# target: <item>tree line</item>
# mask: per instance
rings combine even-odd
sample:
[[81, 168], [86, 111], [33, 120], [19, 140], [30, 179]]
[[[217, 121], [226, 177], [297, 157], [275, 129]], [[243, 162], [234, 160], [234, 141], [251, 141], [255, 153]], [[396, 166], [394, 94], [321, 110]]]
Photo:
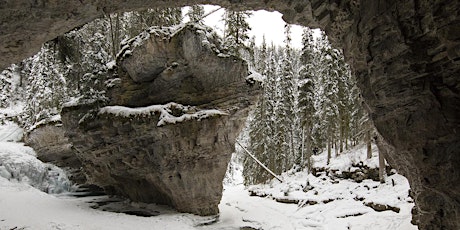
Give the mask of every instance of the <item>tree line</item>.
[[[292, 48], [290, 27], [288, 24], [285, 28], [285, 46], [268, 45], [264, 40], [260, 47], [253, 47], [254, 53], [254, 70], [262, 75], [264, 79], [262, 83], [263, 93], [256, 105], [249, 127], [249, 150], [264, 164], [278, 175], [294, 167], [311, 169], [311, 155], [323, 150], [327, 151], [328, 164], [332, 156], [337, 155], [364, 139], [366, 133], [370, 133], [370, 126], [366, 126], [367, 116], [363, 109], [359, 91], [356, 86], [356, 80], [351, 73], [350, 67], [346, 64], [342, 51], [333, 48], [324, 32], [315, 37], [313, 29], [305, 28], [302, 37], [302, 49], [298, 50]], [[245, 184], [261, 183], [272, 177], [258, 165], [254, 164], [250, 158], [246, 158], [244, 165]]]

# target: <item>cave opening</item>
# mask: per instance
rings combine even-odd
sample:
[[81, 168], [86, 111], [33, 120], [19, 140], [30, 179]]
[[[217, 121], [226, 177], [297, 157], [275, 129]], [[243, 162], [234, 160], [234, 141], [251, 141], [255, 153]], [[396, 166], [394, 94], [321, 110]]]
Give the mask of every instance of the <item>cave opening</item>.
[[[375, 2], [361, 1], [324, 2], [318, 1], [303, 1], [297, 4], [290, 1], [252, 1], [240, 2], [215, 0], [207, 2], [237, 9], [257, 9], [278, 10], [286, 21], [324, 29], [332, 39], [333, 43], [340, 45], [343, 49], [347, 60], [352, 67], [372, 119], [378, 130], [393, 152], [388, 155], [389, 162], [407, 176], [416, 195], [415, 199], [418, 210], [418, 222], [421, 229], [437, 228], [457, 229], [460, 224], [458, 216], [460, 205], [457, 198], [460, 194], [460, 179], [458, 167], [460, 162], [458, 150], [452, 149], [460, 142], [458, 133], [460, 108], [456, 105], [460, 102], [458, 78], [459, 39], [457, 33], [459, 17], [457, 12], [460, 3], [453, 1], [396, 3], [392, 1]], [[128, 3], [121, 1], [106, 2], [88, 1], [83, 3], [78, 1], [61, 4], [51, 2], [35, 3], [24, 1], [8, 1], [0, 7], [1, 28], [0, 67], [4, 68], [13, 62], [18, 62], [38, 51], [43, 43], [105, 14], [149, 7], [165, 7], [167, 3], [159, 1], [139, 1]], [[424, 161], [420, 160], [426, 150], [438, 160]], [[200, 3], [204, 1], [176, 1], [177, 6], [195, 3]], [[428, 186], [423, 184], [424, 175], [432, 183]], [[37, 14], [27, 13], [31, 7]], [[442, 215], [430, 214], [438, 213], [442, 208]], [[412, 122], [406, 122], [410, 116]], [[441, 175], [432, 178], [431, 175]]]

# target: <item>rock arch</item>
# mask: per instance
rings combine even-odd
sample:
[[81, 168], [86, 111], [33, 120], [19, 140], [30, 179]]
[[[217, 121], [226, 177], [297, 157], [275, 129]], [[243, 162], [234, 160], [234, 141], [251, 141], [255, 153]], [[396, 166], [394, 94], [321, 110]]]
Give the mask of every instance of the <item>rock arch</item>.
[[363, 0], [323, 1], [317, 0], [283, 1], [267, 0], [263, 1], [251, 0], [187, 0], [169, 1], [157, 0], [153, 1], [137, 0], [128, 1], [118, 0], [79, 0], [65, 1], [43, 0], [33, 1], [19, 0], [13, 1], [0, 1], [0, 67], [3, 68], [32, 54], [38, 50], [42, 43], [107, 13], [154, 7], [191, 5], [196, 3], [207, 4], [214, 4], [241, 9], [263, 9], [280, 11], [287, 22], [325, 29], [335, 44], [343, 48], [348, 61], [352, 66], [372, 118], [378, 130], [386, 141], [390, 150], [387, 157], [391, 164], [409, 178], [417, 206], [414, 218], [421, 229], [460, 229], [460, 223], [460, 29], [460, 1], [440, 0], [436, 1], [418, 0], [396, 1], [392, 0], [370, 1]]

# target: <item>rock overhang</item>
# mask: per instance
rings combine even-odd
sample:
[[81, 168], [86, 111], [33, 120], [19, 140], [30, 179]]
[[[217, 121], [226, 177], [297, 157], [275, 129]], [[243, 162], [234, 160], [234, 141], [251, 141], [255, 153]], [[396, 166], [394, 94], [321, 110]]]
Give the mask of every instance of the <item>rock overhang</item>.
[[[121, 51], [111, 78], [113, 83], [107, 94], [109, 99], [106, 105], [91, 104], [83, 105], [73, 104], [63, 109], [62, 118], [70, 140], [78, 151], [78, 156], [82, 161], [90, 182], [105, 188], [106, 192], [125, 196], [135, 201], [168, 204], [180, 211], [203, 215], [216, 215], [219, 211], [217, 207], [222, 195], [222, 183], [234, 146], [235, 140], [244, 125], [250, 108], [257, 99], [260, 89], [257, 84], [249, 84], [245, 81], [248, 74], [246, 61], [223, 53], [217, 49], [217, 40], [208, 41], [209, 30], [199, 25], [184, 25], [171, 30], [164, 28], [152, 28], [129, 41]], [[179, 69], [179, 63], [187, 63], [188, 68]], [[150, 79], [139, 80], [139, 75], [150, 76]], [[161, 71], [157, 71], [158, 66], [164, 66], [172, 64]]]

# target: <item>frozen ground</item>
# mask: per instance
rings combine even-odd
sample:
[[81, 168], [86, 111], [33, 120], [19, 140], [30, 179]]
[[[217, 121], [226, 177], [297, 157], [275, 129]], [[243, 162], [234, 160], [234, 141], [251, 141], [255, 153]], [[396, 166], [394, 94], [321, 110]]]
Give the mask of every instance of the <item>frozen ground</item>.
[[[145, 217], [99, 210], [90, 207], [106, 197], [90, 197], [78, 198], [61, 193], [52, 195], [41, 191], [29, 185], [31, 182], [30, 178], [24, 176], [8, 177], [13, 169], [9, 168], [8, 173], [4, 172], [0, 178], [0, 229], [101, 229], [239, 229], [243, 227], [251, 227], [257, 229], [388, 229], [418, 229], [410, 224], [412, 203], [408, 195], [409, 184], [405, 178], [397, 174], [388, 177], [385, 184], [368, 180], [358, 183], [348, 180], [337, 180], [324, 176], [315, 177], [302, 171], [283, 174], [284, 183], [273, 181], [268, 184], [251, 187], [250, 189], [266, 194], [265, 198], [250, 196], [248, 190], [241, 184], [226, 185], [222, 200], [219, 206], [221, 214], [217, 222], [206, 225], [210, 218], [176, 212], [167, 207], [123, 202], [109, 204], [105, 208], [115, 210], [128, 206], [148, 210], [157, 216]], [[39, 164], [30, 149], [21, 143], [15, 143], [21, 135], [16, 126], [10, 124], [9, 126], [0, 126], [0, 156], [8, 156], [16, 162], [35, 162], [34, 165]], [[335, 169], [347, 169], [351, 162], [365, 160], [364, 150], [358, 149], [333, 160], [331, 164]], [[388, 205], [399, 208], [399, 213], [392, 211], [377, 212], [363, 204], [367, 202], [371, 202]], [[298, 204], [277, 203], [274, 199], [286, 198], [298, 200]], [[315, 156], [315, 161], [320, 167], [324, 159], [324, 155]], [[6, 164], [11, 164], [0, 158], [0, 167], [7, 168]], [[373, 164], [374, 159], [365, 164]], [[15, 167], [15, 171], [25, 172]], [[24, 168], [29, 164], [23, 163]]]

